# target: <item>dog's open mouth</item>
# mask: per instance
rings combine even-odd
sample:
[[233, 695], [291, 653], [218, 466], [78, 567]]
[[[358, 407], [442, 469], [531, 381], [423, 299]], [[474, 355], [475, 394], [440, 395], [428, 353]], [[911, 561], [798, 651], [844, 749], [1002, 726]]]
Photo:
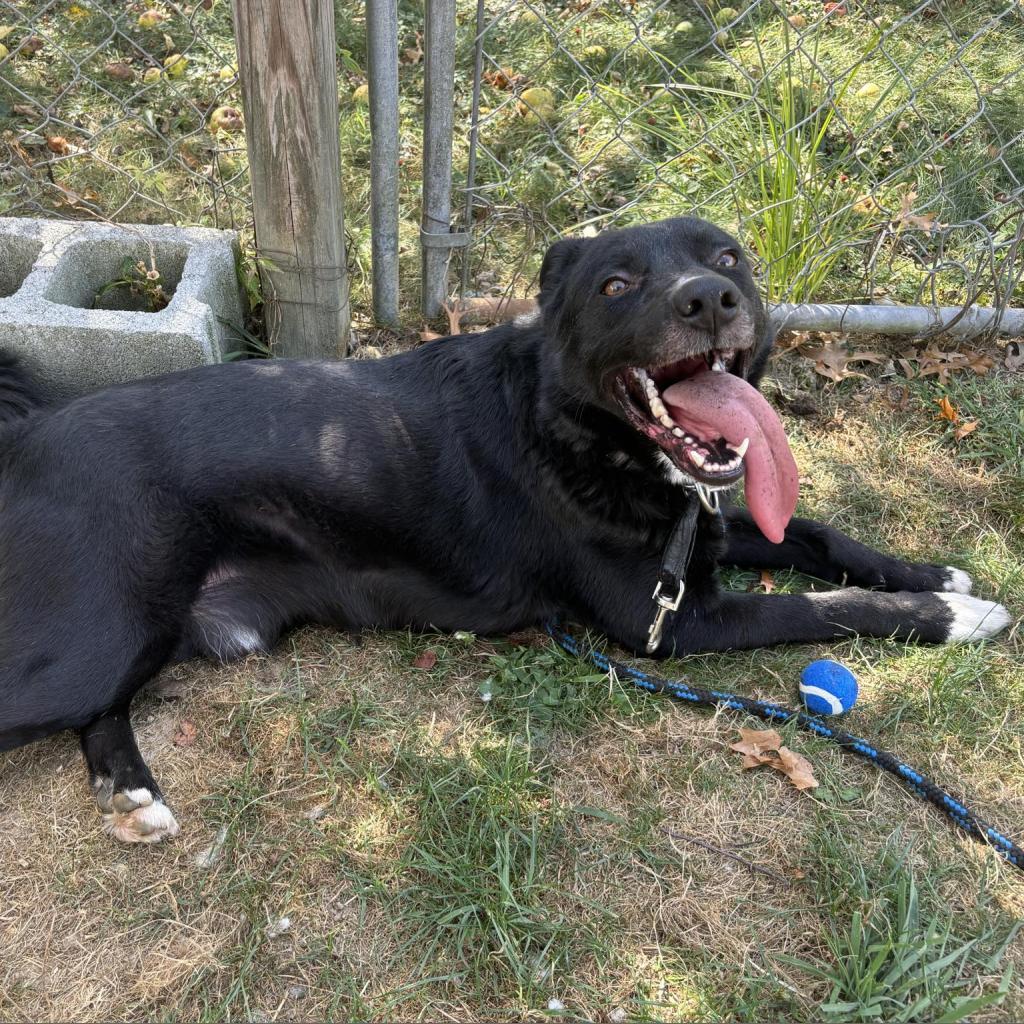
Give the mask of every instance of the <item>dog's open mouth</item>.
[[616, 374], [614, 391], [631, 426], [658, 444], [676, 466], [696, 482], [711, 488], [731, 486], [746, 474], [746, 497], [752, 515], [765, 535], [778, 544], [797, 504], [798, 474], [781, 422], [767, 401], [741, 375], [743, 355], [731, 350], [710, 349], [703, 354], [662, 366], [648, 368], [628, 367]]

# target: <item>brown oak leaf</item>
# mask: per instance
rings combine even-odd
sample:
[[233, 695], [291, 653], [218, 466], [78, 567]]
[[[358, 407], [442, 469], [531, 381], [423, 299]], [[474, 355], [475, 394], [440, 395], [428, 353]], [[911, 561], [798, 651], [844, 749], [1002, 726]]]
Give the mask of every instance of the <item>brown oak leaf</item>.
[[438, 659], [436, 653], [430, 650], [426, 650], [414, 658], [412, 662], [413, 667], [418, 669], [427, 670], [432, 669], [436, 664]]
[[781, 735], [775, 730], [755, 730], [740, 728], [741, 741], [730, 745], [730, 749], [742, 753], [744, 757], [742, 767], [746, 769], [767, 765], [785, 775], [798, 791], [817, 787], [818, 783], [814, 777], [812, 766], [808, 760], [783, 745]]
[[835, 382], [839, 382], [849, 377], [865, 377], [866, 375], [849, 369], [848, 364], [861, 362], [884, 363], [885, 358], [881, 353], [869, 351], [857, 351], [851, 352], [841, 345], [831, 343], [804, 352], [806, 356], [814, 361], [814, 368], [817, 373]]

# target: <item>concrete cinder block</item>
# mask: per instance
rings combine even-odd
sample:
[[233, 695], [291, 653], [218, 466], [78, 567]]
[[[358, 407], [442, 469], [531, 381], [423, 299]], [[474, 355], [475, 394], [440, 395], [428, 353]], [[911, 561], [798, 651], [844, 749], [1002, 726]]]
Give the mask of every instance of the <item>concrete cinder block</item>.
[[[54, 397], [71, 397], [114, 383], [219, 361], [242, 344], [232, 327], [244, 324], [245, 302], [234, 271], [237, 242], [234, 232], [166, 226], [124, 226], [39, 219], [0, 218], [0, 348], [20, 354], [27, 367], [47, 385]], [[149, 264], [151, 252], [171, 300], [162, 311], [149, 312], [123, 288], [95, 298], [103, 286], [119, 277], [125, 256]]]

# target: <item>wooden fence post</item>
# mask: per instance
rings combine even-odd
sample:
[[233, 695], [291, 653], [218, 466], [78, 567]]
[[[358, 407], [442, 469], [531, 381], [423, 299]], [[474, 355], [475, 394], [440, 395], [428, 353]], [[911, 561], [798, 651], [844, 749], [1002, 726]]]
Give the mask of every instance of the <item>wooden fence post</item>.
[[424, 55], [423, 195], [420, 239], [422, 250], [422, 282], [421, 311], [427, 319], [437, 316], [448, 297], [448, 268], [453, 248], [467, 243], [467, 233], [456, 234], [451, 231], [451, 191], [456, 12], [456, 0], [426, 0], [425, 12]]
[[257, 252], [270, 265], [260, 265], [269, 334], [277, 355], [301, 357], [342, 357], [347, 354], [350, 316], [345, 251], [339, 148], [335, 26], [333, 0], [232, 0], [238, 61], [246, 127]]

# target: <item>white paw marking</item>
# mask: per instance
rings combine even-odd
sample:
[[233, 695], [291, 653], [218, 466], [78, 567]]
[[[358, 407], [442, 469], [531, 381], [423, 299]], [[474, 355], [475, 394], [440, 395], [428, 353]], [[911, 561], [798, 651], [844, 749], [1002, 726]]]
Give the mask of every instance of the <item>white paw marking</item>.
[[949, 643], [973, 639], [980, 639], [992, 636], [1004, 629], [1010, 622], [1010, 615], [1006, 608], [999, 604], [957, 592], [958, 593], [937, 593], [936, 596], [948, 606], [952, 615], [946, 642]]
[[947, 566], [946, 570], [948, 574], [948, 578], [943, 585], [943, 590], [947, 592], [952, 592], [962, 594], [970, 594], [973, 584], [971, 577], [965, 572], [953, 566]]
[[114, 810], [103, 814], [103, 826], [106, 833], [121, 841], [131, 843], [153, 843], [176, 836], [181, 830], [169, 808], [159, 799], [155, 799], [147, 788], [139, 788], [115, 794], [115, 804], [129, 802], [136, 805], [132, 810]]

